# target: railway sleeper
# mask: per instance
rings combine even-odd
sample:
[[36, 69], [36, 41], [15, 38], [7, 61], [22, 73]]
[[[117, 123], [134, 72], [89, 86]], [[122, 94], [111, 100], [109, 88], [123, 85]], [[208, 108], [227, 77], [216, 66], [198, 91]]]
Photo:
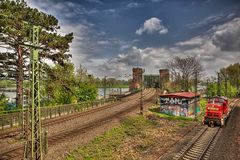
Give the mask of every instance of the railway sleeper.
[[186, 158], [191, 160], [195, 160], [197, 158], [195, 156], [189, 155], [185, 155], [183, 158], [183, 159]]
[[202, 144], [204, 143], [202, 143], [198, 143], [200, 144], [195, 144], [194, 147], [204, 147], [207, 143]]
[[199, 156], [200, 153], [198, 152], [192, 152], [187, 155], [190, 155], [195, 156], [195, 157]]
[[[192, 157], [192, 158], [196, 159], [199, 155], [200, 154], [187, 154], [186, 156]], [[184, 157], [185, 157], [185, 156], [184, 155]]]
[[200, 153], [198, 152], [203, 150], [200, 150], [190, 149], [189, 151], [191, 152]]
[[194, 147], [191, 149], [197, 150], [201, 150], [205, 147]]

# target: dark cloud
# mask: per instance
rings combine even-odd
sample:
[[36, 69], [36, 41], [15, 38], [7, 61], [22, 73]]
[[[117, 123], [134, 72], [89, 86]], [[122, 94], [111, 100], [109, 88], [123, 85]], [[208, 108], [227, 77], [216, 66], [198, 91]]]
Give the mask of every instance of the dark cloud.
[[239, 39], [240, 33], [240, 18], [237, 18], [232, 21], [222, 26], [217, 28], [217, 30], [214, 34], [213, 39], [213, 44], [222, 49], [220, 50], [227, 51], [240, 51], [240, 37]]

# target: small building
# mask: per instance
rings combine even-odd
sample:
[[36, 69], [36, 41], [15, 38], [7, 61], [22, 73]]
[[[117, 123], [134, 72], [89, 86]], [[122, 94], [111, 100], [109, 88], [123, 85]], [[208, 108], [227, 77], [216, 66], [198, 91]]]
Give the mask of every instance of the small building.
[[[193, 117], [194, 117], [194, 109], [195, 109], [197, 115], [200, 111], [199, 102], [200, 96], [199, 94], [195, 95], [195, 93], [191, 92], [179, 92], [177, 93], [172, 93], [161, 95], [160, 96], [160, 112], [163, 113], [176, 116]], [[197, 100], [197, 104], [196, 109], [195, 108], [195, 100]]]

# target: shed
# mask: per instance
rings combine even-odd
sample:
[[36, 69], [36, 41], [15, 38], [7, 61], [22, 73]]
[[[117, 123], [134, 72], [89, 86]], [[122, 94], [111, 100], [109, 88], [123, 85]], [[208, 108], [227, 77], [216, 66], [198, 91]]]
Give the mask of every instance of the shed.
[[[161, 95], [159, 96], [160, 100], [160, 112], [163, 113], [176, 116], [193, 117], [194, 117], [194, 108], [196, 112], [196, 114], [200, 112], [199, 102], [200, 96], [199, 94], [196, 94], [192, 92], [178, 92], [176, 93], [172, 93]], [[197, 107], [195, 108], [195, 99], [197, 102]]]

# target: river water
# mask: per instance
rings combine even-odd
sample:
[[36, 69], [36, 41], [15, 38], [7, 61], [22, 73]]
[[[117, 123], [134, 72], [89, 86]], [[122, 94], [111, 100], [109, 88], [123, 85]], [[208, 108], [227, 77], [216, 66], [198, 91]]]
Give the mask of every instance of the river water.
[[[130, 89], [128, 88], [106, 88], [106, 97], [110, 96], [108, 95], [113, 93], [116, 94], [120, 94], [124, 92], [126, 92]], [[11, 99], [15, 99], [16, 97], [16, 92], [6, 92], [0, 91], [0, 94], [3, 93], [9, 98]], [[104, 88], [98, 88], [98, 99], [103, 98], [104, 96]]]

